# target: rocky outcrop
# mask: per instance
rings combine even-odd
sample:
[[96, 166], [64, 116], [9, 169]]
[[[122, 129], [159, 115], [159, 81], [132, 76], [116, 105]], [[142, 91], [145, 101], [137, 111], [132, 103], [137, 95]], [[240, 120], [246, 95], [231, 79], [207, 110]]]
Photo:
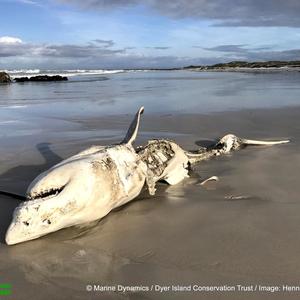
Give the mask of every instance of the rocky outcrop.
[[0, 83], [9, 83], [11, 82], [11, 78], [10, 78], [9, 74], [8, 74], [5, 72], [0, 72]]
[[37, 76], [27, 77], [23, 77], [15, 78], [14, 80], [17, 82], [44, 82], [61, 81], [67, 81], [68, 79], [68, 78], [63, 76], [57, 75], [52, 76], [46, 75], [39, 75]]

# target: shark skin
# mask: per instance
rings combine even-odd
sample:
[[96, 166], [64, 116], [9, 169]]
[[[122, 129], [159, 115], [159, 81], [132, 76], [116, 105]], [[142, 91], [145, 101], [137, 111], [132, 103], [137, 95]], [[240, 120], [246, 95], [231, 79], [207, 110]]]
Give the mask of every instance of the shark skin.
[[143, 106], [137, 113], [123, 141], [119, 145], [103, 146], [93, 146], [63, 161], [37, 177], [29, 186], [27, 192], [27, 199], [16, 208], [13, 214], [13, 219], [6, 233], [6, 244], [11, 245], [31, 240], [67, 227], [88, 223], [103, 218], [112, 210], [136, 198], [140, 193], [142, 189], [146, 184], [151, 195], [155, 194], [155, 184], [159, 181], [164, 181], [171, 185], [176, 184], [188, 177], [189, 169], [191, 165], [241, 148], [250, 145], [264, 145], [268, 146], [287, 143], [289, 140], [277, 141], [258, 141], [239, 138], [232, 134], [228, 134], [222, 138], [211, 147], [207, 148], [203, 147], [196, 151], [186, 151], [173, 141], [161, 139], [157, 140], [151, 140], [144, 146], [134, 149], [133, 144], [137, 135], [141, 115], [144, 110]]

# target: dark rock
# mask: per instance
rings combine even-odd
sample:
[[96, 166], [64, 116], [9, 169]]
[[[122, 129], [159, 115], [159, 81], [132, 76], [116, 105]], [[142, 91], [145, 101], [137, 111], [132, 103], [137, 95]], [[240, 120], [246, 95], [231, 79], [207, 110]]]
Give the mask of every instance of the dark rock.
[[17, 82], [43, 82], [60, 81], [67, 81], [68, 79], [68, 78], [63, 76], [57, 75], [52, 76], [44, 75], [37, 75], [39, 76], [25, 77], [15, 78], [14, 80]]
[[11, 78], [10, 78], [9, 74], [8, 74], [5, 72], [0, 72], [0, 83], [9, 83], [11, 82]]
[[24, 82], [29, 81], [29, 78], [27, 77], [22, 77], [18, 78], [14, 78], [14, 81], [19, 82]]

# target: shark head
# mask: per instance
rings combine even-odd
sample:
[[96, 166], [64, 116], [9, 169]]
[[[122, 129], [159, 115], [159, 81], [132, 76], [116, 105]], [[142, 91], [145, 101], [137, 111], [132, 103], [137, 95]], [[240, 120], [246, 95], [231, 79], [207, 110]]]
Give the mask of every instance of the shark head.
[[7, 244], [14, 244], [28, 240], [34, 239], [62, 228], [94, 220], [95, 213], [93, 210], [102, 209], [103, 213], [107, 213], [106, 208], [109, 208], [109, 200], [113, 198], [111, 186], [114, 179], [114, 163], [107, 157], [104, 156], [100, 149], [99, 153], [77, 156], [68, 160], [67, 162], [57, 165], [37, 177], [30, 185], [27, 191], [27, 200], [15, 209], [12, 223], [9, 228], [6, 235], [6, 240]]
[[[127, 162], [134, 164], [135, 156], [135, 152], [131, 144], [134, 140], [137, 132], [137, 127], [141, 110], [138, 113], [123, 142], [119, 145], [105, 147], [101, 146], [94, 146], [84, 151], [61, 162], [38, 176], [30, 185], [27, 190], [27, 201], [23, 202], [15, 209], [12, 221], [6, 233], [6, 243], [10, 245], [34, 239], [66, 227], [77, 225], [93, 221], [101, 218], [118, 205], [118, 199], [122, 198], [122, 193], [125, 187], [121, 183], [119, 166], [126, 166]], [[119, 156], [125, 158], [121, 162], [113, 158]], [[144, 182], [141, 179], [141, 188]]]

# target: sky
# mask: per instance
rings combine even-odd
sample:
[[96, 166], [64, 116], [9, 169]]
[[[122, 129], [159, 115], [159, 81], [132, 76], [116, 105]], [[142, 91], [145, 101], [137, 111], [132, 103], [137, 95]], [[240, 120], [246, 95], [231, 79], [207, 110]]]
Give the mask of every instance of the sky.
[[190, 65], [205, 65], [236, 60], [251, 61], [274, 60], [300, 60], [300, 0], [295, 0], [0, 0], [0, 69], [112, 69], [135, 68], [161, 68], [180, 67]]

